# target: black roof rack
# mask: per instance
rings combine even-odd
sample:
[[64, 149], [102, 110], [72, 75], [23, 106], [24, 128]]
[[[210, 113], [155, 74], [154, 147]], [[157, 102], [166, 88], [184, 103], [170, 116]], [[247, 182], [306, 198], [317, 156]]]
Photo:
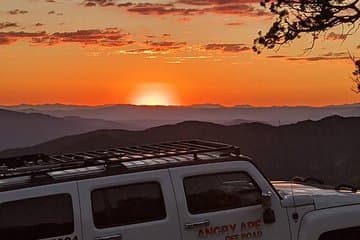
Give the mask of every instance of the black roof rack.
[[236, 146], [221, 143], [199, 140], [182, 141], [154, 144], [148, 145], [113, 148], [105, 150], [100, 150], [51, 156], [40, 154], [3, 159], [0, 159], [0, 179], [22, 176], [31, 176], [45, 174], [50, 172], [67, 170], [77, 168], [104, 166], [107, 168], [115, 166], [127, 169], [135, 165], [144, 166], [148, 165], [173, 163], [179, 161], [197, 161], [199, 154], [206, 155], [215, 152], [219, 152], [226, 155], [232, 153], [240, 156], [240, 150]]

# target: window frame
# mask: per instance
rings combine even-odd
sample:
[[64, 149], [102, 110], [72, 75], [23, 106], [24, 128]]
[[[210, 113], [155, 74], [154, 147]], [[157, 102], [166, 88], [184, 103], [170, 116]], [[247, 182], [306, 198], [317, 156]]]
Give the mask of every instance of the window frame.
[[19, 202], [25, 201], [30, 200], [28, 201], [40, 199], [45, 199], [51, 197], [60, 197], [62, 196], [68, 198], [65, 200], [70, 200], [71, 204], [72, 225], [71, 232], [61, 233], [56, 233], [56, 235], [46, 236], [39, 236], [41, 237], [40, 239], [56, 238], [59, 237], [71, 235], [75, 233], [76, 229], [76, 222], [75, 215], [73, 198], [71, 194], [69, 193], [58, 193], [54, 194], [44, 195], [35, 196], [13, 200], [2, 202], [0, 204], [0, 210], [3, 205], [8, 204], [10, 203], [15, 204]]
[[[139, 182], [120, 185], [115, 185], [93, 189], [90, 194], [91, 205], [91, 209], [92, 222], [94, 225], [96, 229], [101, 230], [113, 228], [118, 227], [130, 226], [131, 225], [146, 223], [161, 221], [167, 218], [167, 209], [162, 187], [160, 182], [156, 181], [147, 181], [145, 182]], [[163, 210], [163, 216], [149, 220], [143, 220], [133, 221], [125, 223], [119, 224], [113, 224], [105, 226], [105, 227], [97, 225], [95, 219], [94, 203], [93, 198], [94, 192], [99, 191], [105, 191], [109, 189], [113, 189], [125, 187], [142, 185], [146, 185], [147, 184], [155, 184], [159, 187], [158, 188], [160, 191], [161, 202], [161, 206]], [[109, 209], [106, 210], [109, 211]]]
[[222, 171], [224, 172], [219, 172], [200, 174], [183, 177], [183, 183], [184, 193], [186, 205], [187, 210], [190, 215], [198, 215], [212, 213], [225, 211], [239, 209], [254, 206], [261, 205], [261, 203], [246, 205], [248, 206], [235, 207], [231, 207], [223, 208], [208, 210], [206, 212], [192, 211], [190, 210], [188, 197], [187, 194], [185, 181], [188, 179], [199, 177], [209, 176], [213, 176], [227, 174], [242, 174], [249, 178], [250, 181], [254, 184], [255, 188], [260, 195], [261, 197], [262, 191], [262, 190], [254, 179], [248, 172], [244, 171]]

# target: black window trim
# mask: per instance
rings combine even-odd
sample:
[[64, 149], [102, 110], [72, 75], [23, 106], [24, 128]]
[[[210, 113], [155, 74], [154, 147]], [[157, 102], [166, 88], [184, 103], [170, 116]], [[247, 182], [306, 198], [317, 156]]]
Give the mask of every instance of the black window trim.
[[[167, 207], [166, 202], [164, 196], [163, 189], [161, 183], [158, 181], [143, 181], [141, 182], [137, 182], [126, 184], [118, 184], [105, 187], [101, 187], [93, 189], [90, 194], [91, 198], [90, 197], [91, 202], [92, 216], [92, 222], [95, 228], [99, 230], [108, 229], [112, 228], [128, 226], [145, 223], [161, 221], [167, 218], [168, 217], [167, 212]], [[94, 216], [94, 211], [93, 196], [94, 192], [100, 190], [104, 190], [131, 186], [142, 185], [145, 184], [157, 184], [160, 190], [162, 203], [161, 201], [161, 203], [164, 210], [164, 214], [165, 215], [160, 218], [155, 218], [151, 220], [140, 220], [125, 224], [112, 224], [108, 226], [104, 227], [102, 227], [96, 226]]]
[[231, 207], [227, 208], [216, 209], [201, 213], [197, 213], [191, 212], [189, 208], [188, 199], [186, 195], [186, 191], [185, 180], [191, 178], [205, 176], [209, 176], [225, 174], [233, 174], [240, 173], [246, 175], [251, 181], [253, 183], [260, 194], [262, 193], [262, 190], [254, 179], [248, 172], [241, 170], [239, 171], [225, 171], [209, 173], [193, 175], [190, 175], [183, 178], [182, 183], [183, 181], [183, 186], [187, 212], [191, 215], [195, 216], [196, 215], [206, 214], [210, 213], [226, 211], [231, 210], [239, 209], [247, 207], [256, 206], [261, 205], [261, 203], [240, 207], [235, 208]]

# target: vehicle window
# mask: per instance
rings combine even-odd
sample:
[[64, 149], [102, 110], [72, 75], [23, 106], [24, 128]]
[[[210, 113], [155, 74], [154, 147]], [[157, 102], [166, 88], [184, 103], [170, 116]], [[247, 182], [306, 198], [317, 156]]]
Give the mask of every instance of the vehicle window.
[[72, 234], [74, 231], [73, 209], [71, 196], [67, 194], [58, 194], [60, 195], [55, 195], [33, 198], [8, 202], [0, 204], [0, 233], [1, 239], [22, 240], [31, 240], [48, 238], [62, 236]]
[[150, 183], [145, 183], [114, 187], [103, 189], [98, 189], [92, 192], [93, 215], [95, 226], [98, 228], [106, 228], [125, 225], [160, 220], [166, 218], [166, 213], [165, 206], [160, 185], [159, 183], [152, 182]]
[[184, 185], [189, 212], [193, 214], [198, 214], [244, 207], [259, 204], [261, 199], [261, 192], [257, 186], [249, 176], [249, 175], [243, 172], [234, 172], [230, 173], [223, 173], [207, 175], [202, 175], [190, 177], [184, 179]]
[[327, 232], [323, 233], [319, 238], [319, 240], [337, 240], [341, 239], [348, 240], [357, 240], [359, 239], [360, 231], [360, 227], [351, 227], [353, 228], [340, 229]]

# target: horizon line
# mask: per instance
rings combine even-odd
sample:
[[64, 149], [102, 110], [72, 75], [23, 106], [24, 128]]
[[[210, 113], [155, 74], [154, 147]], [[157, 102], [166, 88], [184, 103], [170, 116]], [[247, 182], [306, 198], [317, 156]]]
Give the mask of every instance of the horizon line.
[[65, 103], [56, 102], [54, 103], [40, 103], [36, 104], [32, 103], [7, 104], [0, 104], [0, 107], [11, 108], [19, 107], [24, 106], [34, 107], [49, 106], [54, 106], [59, 105], [57, 106], [72, 107], [86, 107], [90, 108], [120, 106], [148, 107], [202, 107], [207, 108], [205, 107], [212, 108], [279, 108], [283, 107], [296, 108], [304, 107], [317, 108], [333, 107], [340, 106], [347, 106], [360, 104], [360, 100], [359, 102], [343, 103], [336, 104], [318, 105], [308, 105], [304, 104], [304, 105], [299, 104], [295, 105], [260, 105], [242, 104], [228, 105], [217, 103], [205, 103], [183, 104], [159, 105], [140, 105], [129, 103], [120, 103], [98, 104], [87, 104]]

